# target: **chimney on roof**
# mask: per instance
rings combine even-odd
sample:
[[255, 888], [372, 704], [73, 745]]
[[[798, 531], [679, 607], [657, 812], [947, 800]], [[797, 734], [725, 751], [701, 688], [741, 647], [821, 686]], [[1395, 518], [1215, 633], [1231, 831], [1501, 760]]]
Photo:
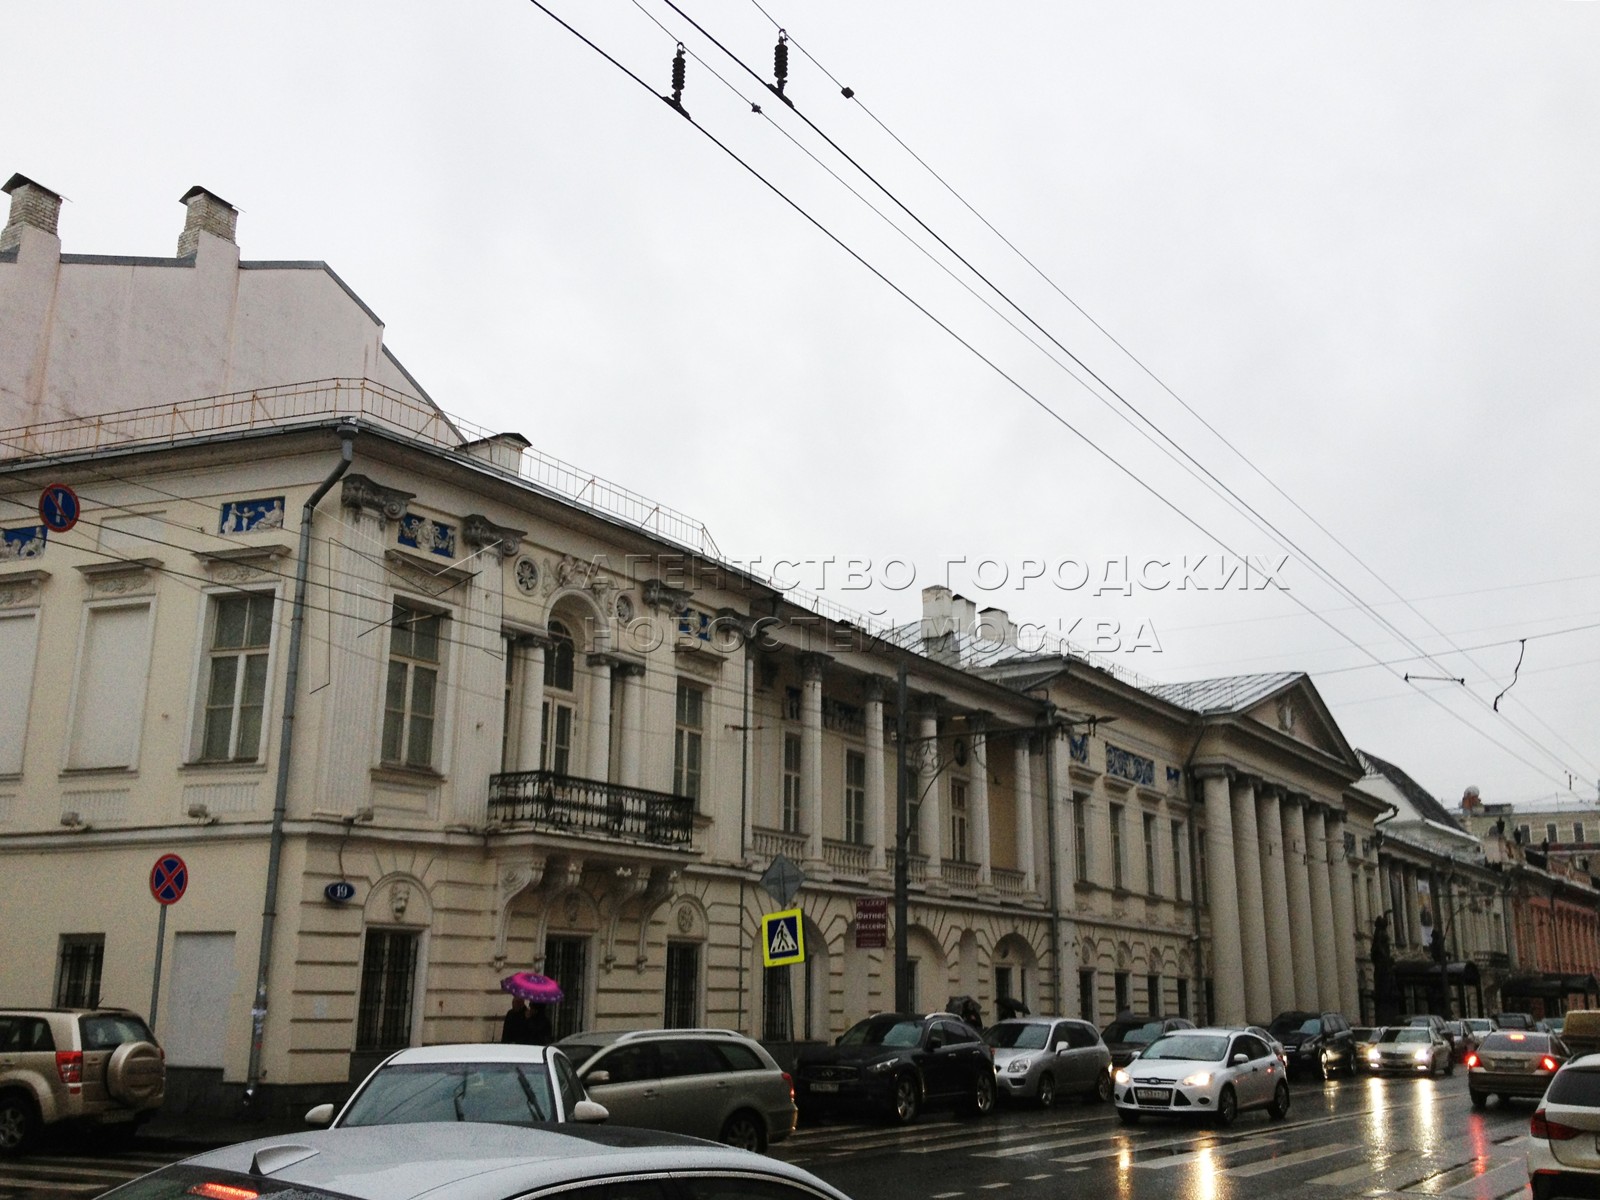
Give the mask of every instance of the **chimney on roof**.
[[995, 607], [988, 607], [979, 613], [977, 619], [977, 635], [981, 641], [998, 644], [1016, 649], [1018, 640], [1018, 627], [1005, 610]]
[[208, 234], [234, 244], [238, 211], [231, 204], [209, 191], [197, 185], [189, 189], [180, 199], [187, 209], [185, 225], [178, 242], [177, 255], [182, 258], [197, 254], [200, 233]]
[[1480, 810], [1482, 806], [1479, 788], [1475, 785], [1468, 785], [1463, 794], [1460, 807], [1464, 813], [1474, 812]]
[[9, 219], [0, 234], [0, 253], [17, 248], [23, 240], [23, 228], [36, 229], [56, 238], [62, 198], [59, 194], [18, 173], [13, 175], [1, 190], [11, 196]]

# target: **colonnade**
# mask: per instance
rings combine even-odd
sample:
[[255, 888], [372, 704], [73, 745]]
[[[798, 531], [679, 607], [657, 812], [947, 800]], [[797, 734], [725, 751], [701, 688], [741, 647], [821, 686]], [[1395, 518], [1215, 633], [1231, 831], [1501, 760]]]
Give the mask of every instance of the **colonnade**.
[[1214, 1019], [1225, 1022], [1262, 1021], [1288, 1009], [1359, 1011], [1354, 939], [1355, 902], [1343, 835], [1344, 812], [1336, 806], [1222, 769], [1201, 770], [1211, 925]]

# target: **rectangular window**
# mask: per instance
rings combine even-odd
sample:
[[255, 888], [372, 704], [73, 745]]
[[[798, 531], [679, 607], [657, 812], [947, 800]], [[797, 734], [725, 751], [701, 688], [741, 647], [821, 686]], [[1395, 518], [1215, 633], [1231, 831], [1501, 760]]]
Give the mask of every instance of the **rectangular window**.
[[956, 862], [968, 862], [968, 823], [969, 819], [966, 781], [952, 780], [950, 791], [950, 856]]
[[204, 694], [198, 762], [251, 762], [260, 757], [269, 654], [275, 597], [269, 593], [214, 595], [211, 600], [209, 643], [204, 671]]
[[1175, 899], [1182, 901], [1184, 897], [1184, 888], [1183, 851], [1185, 835], [1184, 822], [1174, 819], [1171, 823], [1172, 843], [1173, 892]]
[[143, 716], [150, 655], [151, 606], [147, 604], [95, 608], [87, 610], [67, 766], [72, 769], [129, 768], [135, 765]]
[[1161, 993], [1161, 977], [1157, 975], [1150, 975], [1147, 981], [1147, 994], [1146, 998], [1148, 1014], [1153, 1017], [1158, 1017], [1162, 1014]]
[[0, 617], [0, 679], [7, 680], [7, 686], [0, 690], [0, 775], [17, 775], [23, 771], [23, 756], [37, 647], [38, 615], [35, 611]]
[[1545, 827], [1546, 832], [1545, 839], [1548, 843], [1553, 844], [1558, 842], [1558, 838], [1557, 827], [1555, 823], [1547, 823]]
[[801, 736], [794, 734], [785, 734], [783, 748], [782, 829], [786, 832], [800, 832], [802, 741]]
[[673, 793], [698, 801], [700, 796], [704, 692], [700, 689], [680, 681], [677, 688], [676, 723], [674, 751]]
[[[1109, 821], [1112, 874], [1112, 885], [1115, 890], [1125, 888], [1123, 854], [1123, 806], [1112, 803], [1109, 807], [1110, 814]], [[1120, 1005], [1118, 1011], [1124, 1007]]]
[[1177, 1015], [1186, 1018], [1190, 1018], [1190, 1005], [1189, 980], [1181, 977], [1176, 980], [1177, 994]]
[[1080, 1016], [1088, 1022], [1097, 1023], [1096, 1004], [1096, 982], [1094, 969], [1079, 969], [1079, 1002]]
[[1204, 831], [1197, 831], [1197, 836], [1195, 852], [1196, 890], [1198, 900], [1201, 905], [1209, 905], [1208, 876], [1208, 869], [1204, 836], [1198, 836]]
[[546, 699], [542, 709], [543, 737], [541, 751], [541, 769], [560, 775], [570, 775], [574, 719], [574, 710], [571, 704]]
[[994, 978], [995, 996], [997, 1000], [1001, 998], [1023, 999], [1019, 992], [1013, 991], [1012, 968], [1008, 966], [995, 966], [994, 971]]
[[664, 1028], [694, 1028], [700, 1025], [698, 1014], [700, 947], [698, 943], [669, 942], [667, 947]]
[[1146, 876], [1145, 883], [1147, 893], [1151, 895], [1161, 894], [1157, 874], [1156, 818], [1153, 814], [1145, 813], [1142, 817], [1145, 869]]
[[1531, 842], [1531, 827], [1527, 824], [1522, 824], [1517, 827], [1521, 835], [1522, 843], [1526, 845]]
[[355, 1049], [359, 1052], [381, 1051], [402, 1048], [410, 1044], [412, 1016], [419, 937], [416, 933], [398, 930], [368, 929], [366, 936], [361, 978]]
[[1130, 1010], [1130, 976], [1128, 972], [1115, 972], [1114, 977], [1114, 990], [1115, 1010], [1119, 1014]]
[[867, 767], [865, 753], [847, 749], [845, 756], [845, 769], [843, 823], [844, 840], [857, 845], [865, 844], [866, 772]]
[[586, 1011], [588, 943], [584, 937], [548, 936], [545, 942], [544, 974], [560, 982], [564, 995], [562, 1001], [550, 1007], [549, 1014], [555, 1040], [580, 1031], [587, 1027]]
[[517, 717], [517, 707], [514, 701], [515, 692], [514, 683], [517, 662], [516, 641], [512, 636], [503, 635], [501, 639], [502, 654], [504, 658], [500, 772], [511, 772], [515, 766], [512, 755], [514, 723]]
[[1080, 882], [1089, 879], [1089, 855], [1087, 813], [1087, 797], [1080, 794], [1074, 796], [1072, 803], [1072, 812], [1074, 839], [1075, 878]]
[[1573, 841], [1580, 844], [1585, 842], [1584, 829], [1584, 825], [1580, 822], [1573, 824]]
[[426, 769], [434, 767], [439, 675], [444, 618], [438, 614], [420, 611], [396, 602], [393, 611], [382, 743], [382, 761], [386, 764]]
[[104, 951], [104, 934], [64, 934], [59, 939], [58, 967], [54, 1004], [59, 1007], [95, 1008], [100, 1005], [100, 985]]
[[765, 967], [763, 982], [763, 1041], [793, 1041], [793, 1031], [790, 970], [789, 966]]

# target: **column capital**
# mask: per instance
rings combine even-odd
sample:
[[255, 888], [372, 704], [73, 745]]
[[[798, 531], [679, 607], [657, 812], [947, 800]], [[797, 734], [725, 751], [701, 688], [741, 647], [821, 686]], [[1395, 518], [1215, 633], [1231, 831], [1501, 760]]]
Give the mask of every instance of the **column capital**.
[[867, 675], [864, 686], [865, 698], [869, 703], [882, 703], [885, 697], [886, 691], [891, 681], [882, 676], [874, 675]]
[[974, 710], [966, 714], [966, 721], [969, 734], [976, 737], [986, 737], [989, 724], [995, 714], [989, 710]]
[[610, 667], [614, 668], [626, 665], [627, 661], [609, 652], [593, 652], [586, 655], [585, 660], [590, 667]]
[[1194, 766], [1191, 771], [1192, 775], [1199, 780], [1205, 780], [1215, 778], [1230, 778], [1233, 773], [1232, 769], [1224, 765], [1212, 764]]
[[548, 632], [514, 629], [510, 631], [510, 641], [519, 648], [530, 648], [549, 649], [553, 641]]
[[361, 474], [351, 474], [344, 477], [341, 488], [341, 503], [344, 507], [377, 512], [386, 519], [395, 520], [404, 515], [415, 493], [384, 486]]
[[818, 652], [808, 651], [800, 654], [799, 658], [803, 679], [808, 682], [820, 682], [825, 666], [833, 660], [832, 656]]
[[641, 677], [646, 674], [647, 668], [645, 663], [612, 657], [611, 659], [615, 676], [620, 678]]

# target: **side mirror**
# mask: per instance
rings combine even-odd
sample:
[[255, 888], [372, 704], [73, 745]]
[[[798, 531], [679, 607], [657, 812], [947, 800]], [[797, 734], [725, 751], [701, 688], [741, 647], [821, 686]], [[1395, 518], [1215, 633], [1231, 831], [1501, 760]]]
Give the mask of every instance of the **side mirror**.
[[1250, 1060], [1247, 1054], [1241, 1052], [1233, 1055], [1231, 1061], [1233, 1065], [1247, 1064]]
[[585, 1123], [601, 1123], [609, 1120], [609, 1110], [604, 1106], [594, 1101], [586, 1099], [580, 1099], [574, 1106], [571, 1117], [574, 1122]]
[[326, 1126], [330, 1124], [335, 1114], [335, 1106], [331, 1103], [324, 1103], [315, 1106], [305, 1113], [304, 1119], [307, 1124], [319, 1126]]
[[598, 1085], [604, 1085], [611, 1082], [609, 1071], [602, 1069], [594, 1071], [583, 1077], [583, 1082], [586, 1087]]

